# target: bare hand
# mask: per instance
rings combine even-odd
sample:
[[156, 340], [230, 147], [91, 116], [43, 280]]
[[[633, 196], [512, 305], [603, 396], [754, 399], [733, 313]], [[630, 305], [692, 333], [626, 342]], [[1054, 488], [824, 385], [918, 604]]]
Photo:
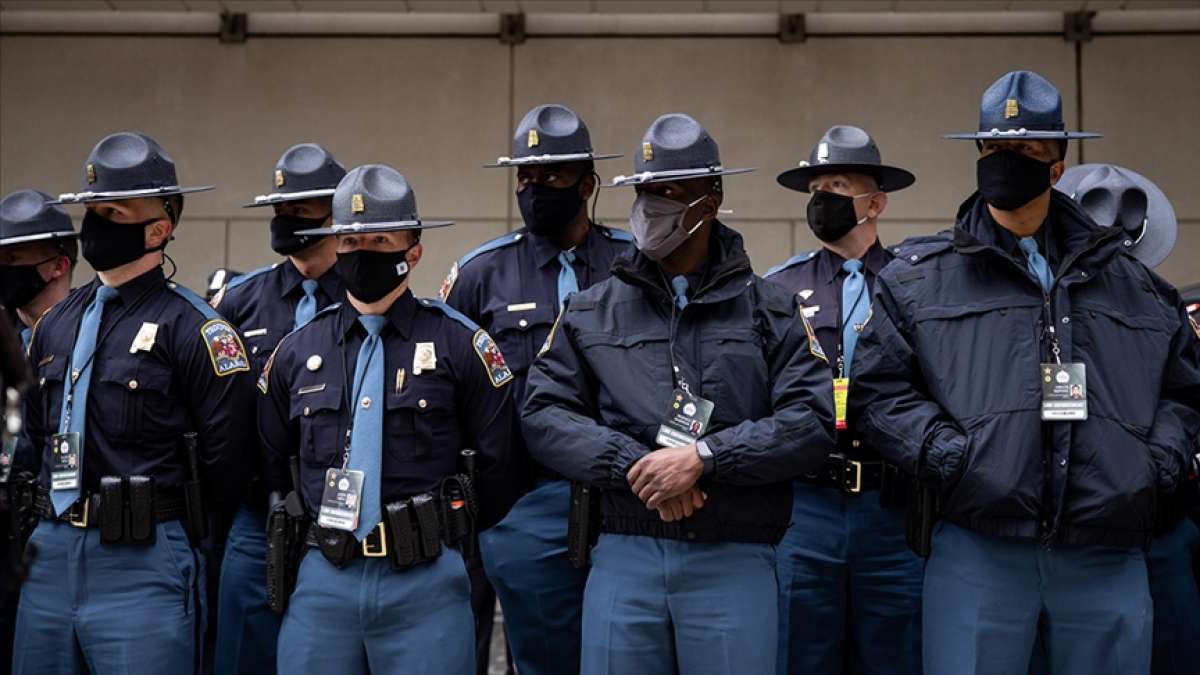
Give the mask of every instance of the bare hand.
[[703, 464], [693, 443], [686, 446], [659, 449], [648, 454], [636, 462], [627, 474], [627, 479], [634, 493], [651, 509], [656, 509], [665, 500], [682, 494], [693, 487], [703, 472]]
[[658, 508], [660, 519], [666, 522], [674, 522], [691, 516], [704, 505], [707, 495], [698, 488], [694, 487], [681, 495], [664, 501]]

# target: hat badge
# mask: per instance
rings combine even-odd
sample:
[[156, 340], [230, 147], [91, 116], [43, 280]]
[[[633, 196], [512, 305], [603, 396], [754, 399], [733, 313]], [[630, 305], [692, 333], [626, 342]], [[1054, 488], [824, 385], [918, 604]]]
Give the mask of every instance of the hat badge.
[[528, 132], [527, 141], [527, 145], [531, 148], [536, 147], [540, 143], [538, 133], [536, 129], [530, 129]]
[[642, 153], [643, 161], [649, 161], [653, 160], [653, 148], [651, 142], [643, 142], [642, 147]]
[[1004, 116], [1006, 120], [1017, 117], [1019, 113], [1018, 103], [1016, 99], [1011, 98], [1006, 100]]
[[363, 195], [357, 193], [352, 195], [351, 204], [351, 211], [355, 214], [363, 213], [365, 210]]
[[274, 176], [275, 186], [279, 187], [283, 186], [285, 181], [283, 171], [280, 169], [276, 169]]
[[819, 163], [827, 163], [829, 158], [829, 150], [828, 143], [822, 142], [818, 144], [817, 159]]
[[86, 177], [89, 184], [95, 183], [96, 179], [96, 174], [95, 169], [93, 164], [86, 164]]

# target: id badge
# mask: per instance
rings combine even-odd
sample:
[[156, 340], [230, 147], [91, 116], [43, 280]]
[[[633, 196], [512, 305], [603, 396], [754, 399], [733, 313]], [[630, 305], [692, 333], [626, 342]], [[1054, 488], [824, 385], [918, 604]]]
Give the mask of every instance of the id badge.
[[835, 378], [833, 381], [833, 391], [835, 408], [836, 428], [838, 431], [847, 429], [847, 407], [849, 383], [849, 378]]
[[672, 402], [667, 412], [665, 421], [660, 425], [655, 441], [662, 447], [674, 447], [685, 446], [696, 442], [707, 430], [714, 407], [714, 403], [706, 399], [694, 396], [676, 387], [673, 393]]
[[0, 483], [7, 482], [10, 474], [13, 460], [15, 454], [16, 438], [15, 436], [4, 442], [0, 449]]
[[327, 471], [323, 493], [318, 516], [318, 524], [323, 527], [354, 532], [358, 525], [361, 504], [364, 475], [363, 471], [332, 469]]
[[1041, 367], [1042, 381], [1042, 396], [1041, 417], [1042, 421], [1082, 421], [1087, 419], [1087, 391], [1085, 363], [1067, 363], [1063, 364], [1043, 363]]
[[80, 488], [80, 467], [79, 463], [80, 435], [77, 431], [52, 435], [51, 441], [52, 446], [50, 472], [51, 484], [51, 490], [75, 490]]

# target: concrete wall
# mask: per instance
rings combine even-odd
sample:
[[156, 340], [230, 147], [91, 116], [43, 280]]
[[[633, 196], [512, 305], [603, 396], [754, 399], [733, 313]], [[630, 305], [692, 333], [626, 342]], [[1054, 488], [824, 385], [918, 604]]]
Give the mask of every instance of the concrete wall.
[[[511, 170], [483, 170], [480, 165], [508, 152], [511, 129], [527, 109], [546, 100], [569, 104], [588, 120], [596, 149], [627, 155], [598, 165], [603, 176], [629, 172], [642, 132], [659, 113], [685, 110], [700, 119], [718, 140], [726, 166], [755, 166], [759, 171], [726, 180], [726, 221], [742, 230], [759, 272], [816, 243], [803, 220], [804, 196], [778, 188], [774, 175], [804, 158], [821, 133], [833, 123], [855, 123], [873, 132], [887, 160], [913, 170], [918, 184], [891, 197], [881, 232], [885, 243], [948, 226], [958, 203], [974, 189], [973, 144], [940, 140], [940, 134], [974, 128], [979, 94], [993, 79], [1010, 68], [1032, 68], [1056, 82], [1063, 93], [1068, 121], [1077, 119], [1080, 99], [1085, 128], [1107, 135], [1083, 147], [1085, 161], [1117, 162], [1149, 176], [1172, 198], [1180, 221], [1179, 243], [1159, 271], [1179, 285], [1200, 281], [1200, 193], [1197, 182], [1200, 39], [1194, 36], [1102, 37], [1082, 46], [1077, 80], [1075, 47], [1058, 37], [974, 37], [817, 38], [787, 46], [772, 38], [668, 39], [630, 38], [534, 39], [512, 48], [489, 38], [252, 38], [244, 45], [222, 45], [212, 38], [0, 36], [0, 193], [31, 186], [53, 193], [78, 189], [80, 165], [97, 139], [115, 130], [141, 130], [155, 137], [173, 155], [184, 184], [217, 184], [216, 192], [189, 196], [179, 239], [170, 250], [180, 265], [178, 280], [198, 288], [212, 267], [227, 265], [244, 270], [273, 261], [266, 230], [269, 211], [240, 206], [269, 188], [274, 161], [289, 144], [311, 140], [325, 144], [348, 166], [371, 162], [390, 163], [410, 177], [423, 218], [453, 218], [459, 225], [426, 234], [426, 259], [413, 275], [419, 294], [433, 294], [451, 261], [481, 242], [520, 224], [511, 195]], [[604, 191], [599, 210], [604, 221], [624, 225], [633, 191]]]

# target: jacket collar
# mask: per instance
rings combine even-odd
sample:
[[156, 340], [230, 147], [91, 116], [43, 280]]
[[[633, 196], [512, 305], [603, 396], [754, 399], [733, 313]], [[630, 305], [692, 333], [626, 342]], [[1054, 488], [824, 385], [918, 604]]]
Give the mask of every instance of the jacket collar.
[[[705, 263], [706, 272], [701, 287], [690, 302], [713, 303], [727, 300], [742, 293], [753, 277], [750, 261], [744, 249], [742, 235], [714, 219], [711, 229], [709, 255]], [[657, 263], [635, 249], [632, 254], [617, 259], [612, 266], [612, 274], [627, 283], [661, 295], [670, 300], [671, 294], [663, 284], [663, 273]]]

